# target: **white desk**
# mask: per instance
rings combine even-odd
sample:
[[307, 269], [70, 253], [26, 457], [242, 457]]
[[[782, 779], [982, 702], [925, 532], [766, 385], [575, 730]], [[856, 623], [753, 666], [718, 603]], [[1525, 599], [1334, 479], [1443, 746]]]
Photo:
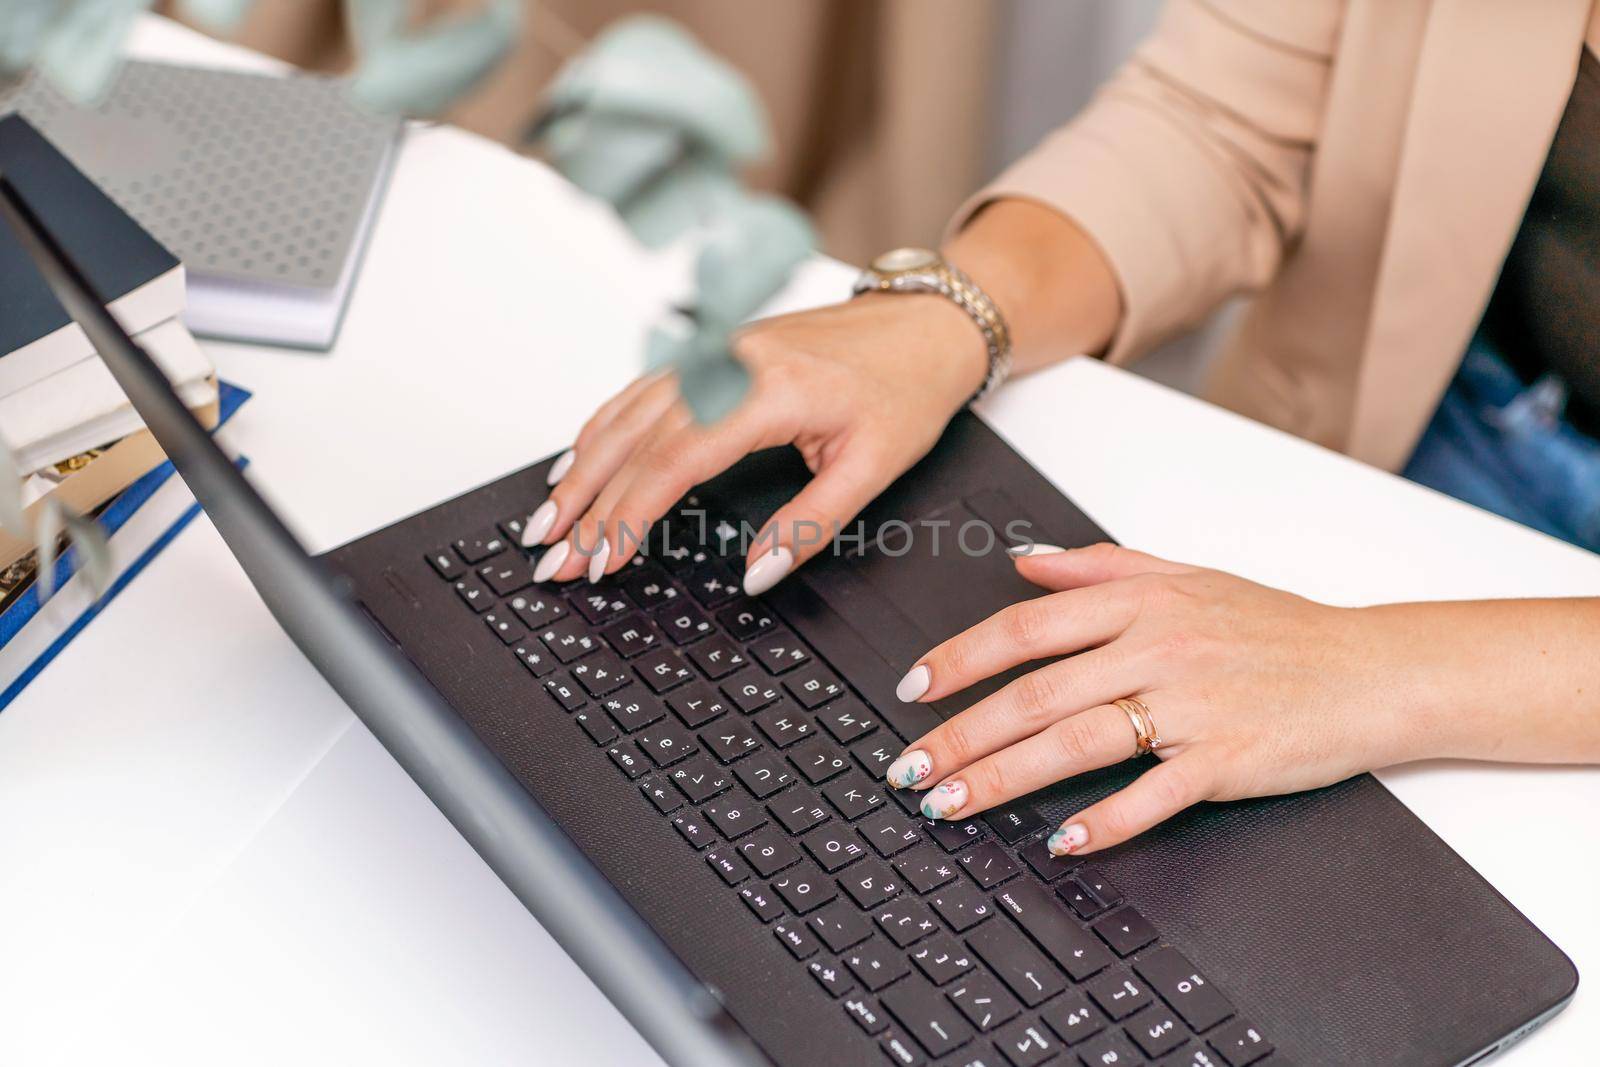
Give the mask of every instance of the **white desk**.
[[[0, 717], [0, 1063], [650, 1064], [658, 1059], [446, 823], [279, 632], [210, 526], [199, 520]], [[604, 213], [579, 201], [544, 169], [455, 129], [431, 128], [409, 134], [337, 350], [328, 357], [238, 345], [208, 345], [224, 375], [257, 392], [227, 435], [253, 462], [251, 472], [314, 550], [326, 549], [564, 446], [591, 407], [633, 374], [650, 300], [675, 286], [673, 263], [643, 259]], [[1093, 362], [1078, 360], [1041, 375], [987, 403], [985, 417], [1120, 540], [1163, 555], [1221, 567], [1335, 603], [1474, 596], [1600, 594], [1600, 560]], [[1591, 982], [1599, 975], [1600, 770], [1430, 764], [1380, 775], [1394, 791], [1574, 957]], [[1571, 1008], [1505, 1062], [1551, 1064], [1591, 1061], [1600, 1000], [1586, 985]], [[140, 54], [214, 64], [262, 62], [153, 20], [140, 26]], [[850, 272], [820, 262], [795, 282], [791, 305], [843, 296]]]

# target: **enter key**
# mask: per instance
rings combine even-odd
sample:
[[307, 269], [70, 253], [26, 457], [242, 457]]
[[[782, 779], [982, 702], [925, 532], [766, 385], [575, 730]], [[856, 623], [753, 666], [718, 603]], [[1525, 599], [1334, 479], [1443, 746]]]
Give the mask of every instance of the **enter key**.
[[1114, 959], [1103, 943], [1082, 927], [1049, 892], [1031, 881], [1024, 881], [997, 895], [996, 900], [1002, 910], [1010, 914], [1030, 937], [1076, 981], [1082, 981], [1110, 964]]

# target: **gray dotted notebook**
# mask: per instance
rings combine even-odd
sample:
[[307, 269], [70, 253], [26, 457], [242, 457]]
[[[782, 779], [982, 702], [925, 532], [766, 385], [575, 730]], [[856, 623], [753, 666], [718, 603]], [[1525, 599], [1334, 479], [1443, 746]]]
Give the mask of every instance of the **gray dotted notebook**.
[[304, 74], [279, 77], [130, 61], [102, 103], [79, 108], [38, 78], [0, 97], [0, 113], [18, 109], [111, 197], [184, 262], [189, 281], [185, 319], [196, 334], [322, 349], [332, 345], [397, 146], [400, 120], [363, 111], [348, 100], [338, 79]]

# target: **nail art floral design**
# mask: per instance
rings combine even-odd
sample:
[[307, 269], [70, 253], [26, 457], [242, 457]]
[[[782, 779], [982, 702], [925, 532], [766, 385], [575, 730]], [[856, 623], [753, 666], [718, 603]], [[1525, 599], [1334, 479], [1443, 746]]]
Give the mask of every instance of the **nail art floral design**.
[[945, 782], [931, 790], [921, 803], [921, 810], [924, 816], [931, 819], [950, 819], [964, 806], [967, 798], [967, 790], [964, 784], [959, 782]]
[[1046, 843], [1048, 851], [1055, 856], [1067, 856], [1087, 842], [1087, 829], [1079, 824], [1068, 824], [1062, 826], [1048, 836]]
[[899, 788], [910, 788], [928, 778], [932, 771], [931, 761], [927, 754], [918, 748], [904, 753], [892, 762], [886, 773], [886, 779], [890, 785]]

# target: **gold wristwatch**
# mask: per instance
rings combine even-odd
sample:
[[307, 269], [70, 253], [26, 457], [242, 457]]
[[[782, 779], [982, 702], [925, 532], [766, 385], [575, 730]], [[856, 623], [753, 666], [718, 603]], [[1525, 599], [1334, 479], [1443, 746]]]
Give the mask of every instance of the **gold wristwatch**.
[[972, 319], [982, 333], [988, 349], [988, 373], [969, 403], [989, 393], [1006, 379], [1011, 366], [1011, 341], [1006, 323], [992, 299], [960, 270], [947, 262], [934, 250], [904, 246], [878, 256], [856, 280], [853, 289], [855, 295], [871, 292], [904, 293], [936, 293], [952, 301]]

